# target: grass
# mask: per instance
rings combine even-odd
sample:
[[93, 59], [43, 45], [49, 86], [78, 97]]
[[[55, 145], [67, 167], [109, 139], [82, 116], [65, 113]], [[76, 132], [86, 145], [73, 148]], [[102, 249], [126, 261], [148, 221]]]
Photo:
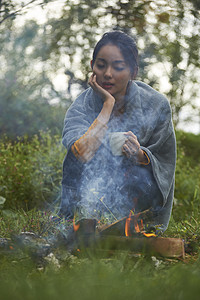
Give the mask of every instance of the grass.
[[[116, 253], [112, 256], [103, 257], [88, 252], [87, 255], [82, 255], [76, 256], [71, 254], [64, 248], [58, 248], [53, 250], [50, 255], [46, 256], [41, 260], [35, 260], [28, 252], [11, 250], [6, 252], [0, 251], [0, 299], [4, 300], [11, 299], [24, 299], [28, 300], [37, 299], [47, 300], [56, 299], [98, 299], [131, 299], [188, 299], [192, 294], [192, 299], [199, 299], [200, 285], [199, 287], [200, 273], [200, 257], [199, 253], [200, 247], [198, 224], [194, 218], [190, 222], [186, 220], [177, 224], [172, 218], [168, 229], [165, 235], [185, 238], [190, 242], [195, 241], [195, 247], [190, 249], [186, 256], [186, 260], [155, 257], [149, 257], [142, 255], [134, 255], [125, 251]], [[28, 212], [22, 211], [6, 213], [2, 209], [1, 214], [1, 237], [8, 238], [18, 234], [24, 230], [31, 231], [46, 238], [56, 234], [58, 230], [57, 226], [52, 220], [50, 212], [45, 212], [34, 210]], [[63, 220], [63, 224], [68, 228], [69, 224]]]
[[124, 253], [115, 257], [108, 259], [98, 259], [93, 257], [82, 259], [68, 256], [57, 269], [53, 264], [46, 265], [45, 270], [37, 269], [28, 258], [21, 260], [8, 260], [8, 258], [1, 260], [0, 277], [1, 299], [59, 299], [98, 299], [152, 299], [189, 299], [192, 294], [192, 299], [199, 299], [200, 285], [199, 287], [200, 271], [200, 263], [198, 260], [193, 263], [188, 264], [181, 262], [170, 261], [153, 258], [139, 257], [131, 257], [128, 253]]
[[[200, 199], [199, 180], [200, 176], [199, 159], [194, 162], [188, 149], [195, 150], [191, 143], [196, 145], [199, 139], [189, 135], [184, 137], [183, 133], [177, 135], [178, 152], [176, 174], [175, 198], [173, 212], [168, 229], [164, 236], [182, 238], [186, 246], [186, 259], [171, 259], [131, 254], [127, 252], [116, 253], [112, 256], [104, 257], [89, 253], [83, 256], [79, 252], [79, 256], [70, 254], [65, 248], [61, 247], [52, 250], [50, 254], [36, 259], [37, 247], [25, 251], [19, 248], [12, 247], [5, 250], [0, 243], [0, 299], [4, 300], [61, 299], [116, 299], [188, 299], [199, 299], [200, 287]], [[45, 242], [51, 237], [56, 236], [60, 230], [53, 220], [51, 211], [45, 210], [45, 205], [48, 201], [52, 202], [58, 192], [58, 188], [61, 177], [61, 166], [64, 154], [58, 137], [53, 138], [48, 134], [41, 133], [40, 137], [35, 136], [31, 141], [25, 138], [15, 143], [0, 141], [0, 161], [1, 165], [0, 176], [0, 239], [12, 239], [24, 231], [33, 232]], [[72, 224], [63, 220], [60, 227], [68, 228]]]

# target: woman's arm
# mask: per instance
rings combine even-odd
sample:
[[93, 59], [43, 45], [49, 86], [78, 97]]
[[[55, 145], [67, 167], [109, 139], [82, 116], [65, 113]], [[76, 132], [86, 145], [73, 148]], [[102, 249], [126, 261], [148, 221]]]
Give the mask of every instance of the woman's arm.
[[100, 94], [104, 101], [103, 106], [101, 111], [97, 117], [84, 135], [75, 142], [72, 146], [72, 151], [76, 157], [84, 162], [86, 162], [90, 161], [100, 146], [102, 142], [102, 140], [105, 135], [107, 128], [107, 124], [110, 118], [115, 102], [115, 100], [113, 96], [108, 92], [101, 87], [100, 87], [96, 81], [96, 75], [92, 74], [89, 81], [89, 85], [99, 94]]

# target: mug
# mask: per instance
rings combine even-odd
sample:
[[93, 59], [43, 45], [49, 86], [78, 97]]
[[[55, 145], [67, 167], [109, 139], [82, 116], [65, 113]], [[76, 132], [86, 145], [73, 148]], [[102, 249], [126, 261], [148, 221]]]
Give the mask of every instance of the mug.
[[126, 137], [125, 132], [113, 132], [109, 134], [109, 140], [111, 151], [114, 156], [119, 156], [123, 155], [122, 151], [122, 147], [124, 144], [127, 138], [127, 135]]

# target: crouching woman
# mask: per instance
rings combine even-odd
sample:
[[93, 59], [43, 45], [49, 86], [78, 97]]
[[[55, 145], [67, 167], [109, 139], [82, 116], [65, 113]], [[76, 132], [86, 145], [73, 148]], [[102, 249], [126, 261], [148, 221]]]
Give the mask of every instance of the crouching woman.
[[138, 51], [135, 41], [128, 35], [119, 31], [105, 33], [95, 46], [91, 63], [92, 74], [89, 80], [90, 87], [83, 92], [73, 103], [67, 111], [64, 123], [63, 136], [63, 144], [68, 149], [63, 165], [62, 198], [60, 209], [60, 214], [67, 218], [72, 218], [76, 210], [83, 216], [100, 218], [104, 216], [118, 219], [129, 215], [130, 210], [137, 212], [150, 209], [154, 212], [151, 224], [163, 231], [167, 228], [171, 212], [174, 189], [174, 180], [176, 157], [176, 144], [169, 102], [164, 96], [143, 82], [135, 80], [138, 70]]

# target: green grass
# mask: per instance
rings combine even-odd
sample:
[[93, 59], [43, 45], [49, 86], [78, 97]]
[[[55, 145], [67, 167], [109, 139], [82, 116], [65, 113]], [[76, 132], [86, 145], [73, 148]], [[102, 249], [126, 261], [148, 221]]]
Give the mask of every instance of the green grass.
[[[127, 251], [117, 252], [113, 254], [103, 255], [87, 252], [83, 254], [77, 252], [79, 256], [72, 255], [63, 247], [52, 250], [51, 256], [36, 260], [27, 252], [18, 250], [14, 248], [6, 252], [0, 251], [0, 299], [25, 299], [29, 300], [36, 299], [74, 299], [121, 299], [170, 299], [188, 299], [192, 294], [192, 299], [199, 299], [200, 285], [199, 286], [200, 274], [200, 257], [199, 253], [200, 247], [198, 224], [194, 218], [191, 225], [187, 220], [178, 224], [171, 218], [169, 227], [165, 235], [169, 236], [182, 237], [190, 242], [195, 241], [195, 247], [191, 248], [185, 259], [173, 259], [132, 254]], [[31, 231], [45, 238], [55, 235], [58, 231], [57, 226], [52, 221], [50, 212], [42, 212], [37, 210], [33, 210], [28, 212], [22, 210], [6, 216], [1, 210], [1, 237], [8, 238], [18, 234], [23, 230]], [[63, 225], [69, 226], [63, 220]], [[8, 228], [12, 228], [11, 233]]]
[[89, 299], [163, 299], [190, 299], [199, 299], [200, 285], [199, 287], [200, 273], [200, 263], [198, 260], [190, 265], [182, 262], [162, 260], [143, 257], [132, 257], [128, 254], [121, 254], [120, 256], [107, 259], [98, 259], [93, 257], [81, 259], [69, 257], [63, 262], [59, 268], [55, 268], [52, 264], [47, 265], [45, 269], [37, 269], [28, 258], [23, 260], [7, 259], [1, 260], [0, 274], [0, 284], [1, 294], [0, 299], [59, 299]]
[[62, 163], [66, 150], [61, 144], [61, 140], [60, 136], [51, 136], [49, 132], [41, 132], [38, 136], [36, 135], [30, 139], [27, 137], [20, 138], [14, 142], [9, 141], [7, 138], [0, 140], [0, 196], [4, 197], [6, 200], [4, 207], [8, 209], [20, 209], [29, 210], [35, 208], [43, 208], [52, 204], [60, 194], [60, 185], [62, 174]]
[[[63, 247], [52, 250], [51, 256], [37, 260], [27, 251], [23, 251], [14, 247], [5, 251], [0, 247], [0, 299], [4, 300], [55, 299], [110, 299], [160, 299], [199, 299], [200, 287], [200, 187], [200, 169], [198, 152], [195, 152], [196, 160], [192, 156], [200, 137], [178, 132], [177, 137], [178, 150], [176, 174], [175, 197], [173, 211], [169, 226], [165, 233], [166, 237], [179, 237], [184, 240], [186, 248], [186, 259], [171, 259], [155, 257], [137, 256], [126, 252], [116, 253], [111, 256], [103, 257], [99, 255], [90, 253], [78, 256], [72, 255]], [[33, 232], [44, 239], [54, 236], [59, 233], [59, 228], [51, 219], [52, 212], [47, 209], [47, 204], [51, 204], [59, 194], [59, 190], [62, 172], [62, 161], [64, 157], [65, 151], [61, 146], [59, 137], [51, 137], [49, 133], [43, 133], [29, 140], [25, 138], [12, 143], [5, 139], [0, 142], [0, 238], [12, 239], [23, 231]], [[63, 220], [61, 225], [67, 228], [71, 225]]]

